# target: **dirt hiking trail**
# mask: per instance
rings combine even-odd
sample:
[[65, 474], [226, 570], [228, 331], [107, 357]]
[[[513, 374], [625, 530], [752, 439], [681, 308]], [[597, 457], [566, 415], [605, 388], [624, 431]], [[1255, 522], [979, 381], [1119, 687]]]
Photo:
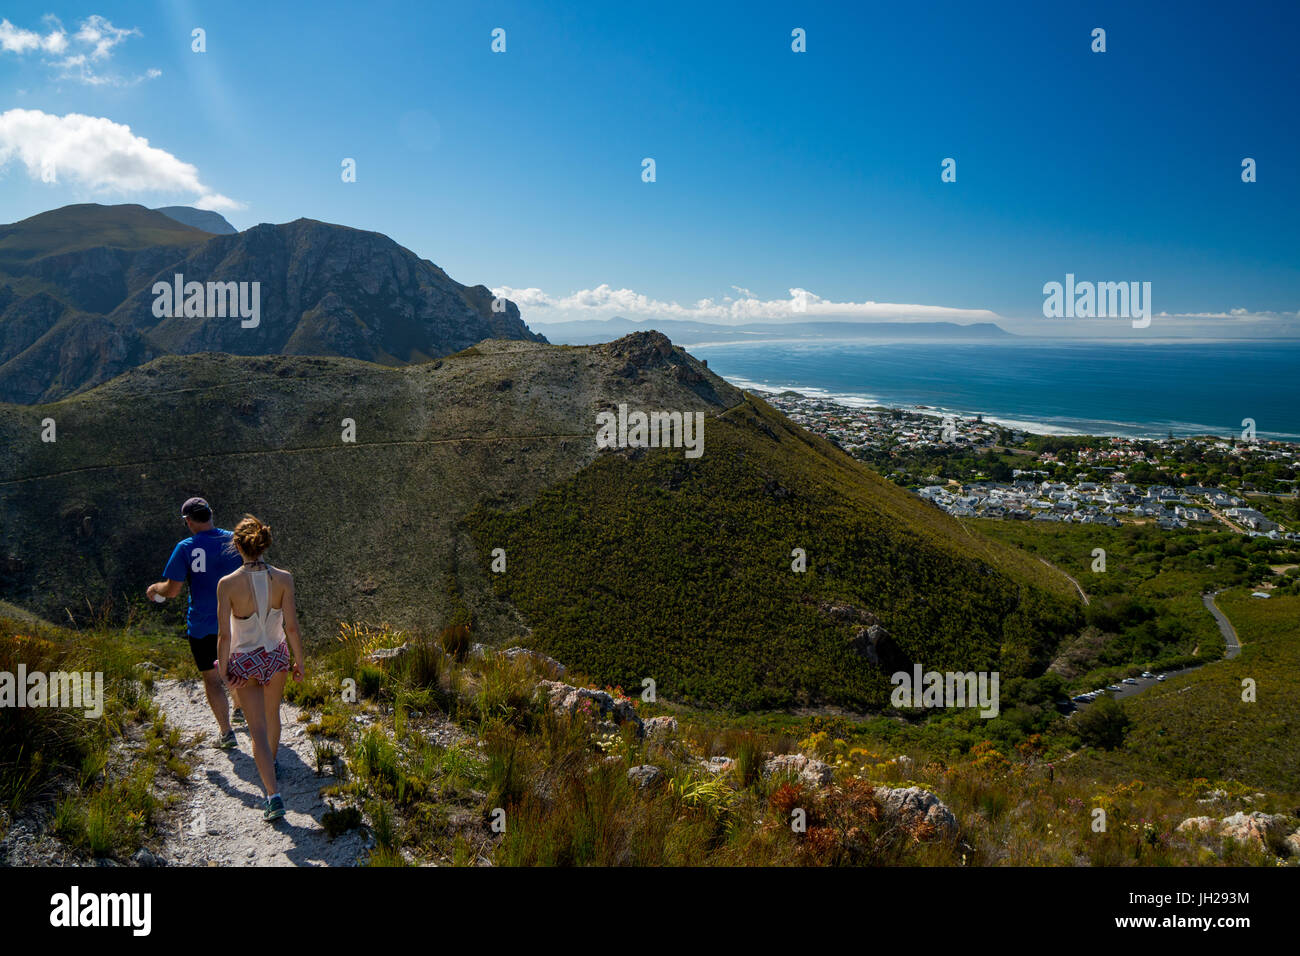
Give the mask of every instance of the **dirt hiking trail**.
[[227, 752], [214, 747], [218, 728], [199, 680], [160, 680], [155, 684], [154, 698], [169, 726], [178, 727], [187, 746], [183, 756], [192, 768], [188, 783], [184, 785], [161, 851], [171, 865], [211, 866], [355, 866], [373, 843], [363, 830], [352, 829], [332, 841], [318, 821], [328, 808], [320, 794], [320, 788], [334, 781], [332, 777], [317, 777], [312, 745], [296, 706], [283, 702], [279, 784], [287, 811], [284, 818], [269, 824], [262, 819], [264, 793], [252, 754], [252, 745], [245, 725], [234, 724], [238, 747]]

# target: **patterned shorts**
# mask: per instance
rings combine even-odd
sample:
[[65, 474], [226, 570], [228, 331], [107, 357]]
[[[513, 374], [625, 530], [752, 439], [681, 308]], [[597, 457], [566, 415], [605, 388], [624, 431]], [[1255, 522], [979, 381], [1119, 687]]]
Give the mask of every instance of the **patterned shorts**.
[[240, 679], [252, 679], [264, 684], [276, 674], [290, 669], [290, 653], [286, 642], [282, 641], [275, 649], [269, 652], [262, 648], [252, 652], [236, 653], [231, 656], [228, 668], [229, 676]]

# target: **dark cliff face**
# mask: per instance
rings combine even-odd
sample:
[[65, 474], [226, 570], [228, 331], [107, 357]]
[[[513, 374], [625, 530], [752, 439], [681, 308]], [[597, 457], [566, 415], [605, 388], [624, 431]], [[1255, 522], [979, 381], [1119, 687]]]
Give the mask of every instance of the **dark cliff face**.
[[[501, 312], [492, 312], [492, 294], [484, 287], [469, 289], [383, 235], [303, 219], [284, 225], [261, 225], [234, 236], [214, 238], [156, 276], [115, 310], [113, 318], [149, 329], [147, 337], [162, 352], [224, 351], [236, 354], [295, 354], [340, 355], [388, 364], [420, 361], [453, 353], [489, 337], [545, 341], [527, 329], [512, 302]], [[237, 317], [154, 318], [152, 281], [172, 282], [175, 273], [183, 274], [186, 281], [257, 282], [260, 286], [260, 318], [256, 328], [244, 328]]]
[[58, 290], [56, 295], [78, 310], [104, 315], [119, 305], [132, 289], [138, 286], [157, 270], [185, 255], [188, 249], [176, 246], [160, 246], [139, 250], [127, 250], [105, 247], [98, 247], [45, 257], [32, 263], [26, 271], [27, 276], [41, 281]]
[[[23, 403], [52, 400], [89, 388], [159, 355], [214, 351], [245, 355], [280, 354], [345, 356], [391, 365], [423, 361], [451, 354], [490, 337], [545, 342], [527, 328], [513, 302], [494, 312], [492, 293], [484, 286], [465, 287], [384, 235], [303, 219], [283, 225], [264, 224], [234, 235], [209, 236], [141, 207], [78, 206], [49, 213], [2, 229], [4, 242], [21, 250], [0, 259], [0, 401]], [[188, 283], [258, 283], [258, 322], [252, 328], [237, 316], [155, 316], [155, 282], [172, 284], [177, 273]], [[78, 239], [68, 244], [62, 237], [74, 217]], [[106, 244], [93, 243], [96, 228], [104, 232]]]

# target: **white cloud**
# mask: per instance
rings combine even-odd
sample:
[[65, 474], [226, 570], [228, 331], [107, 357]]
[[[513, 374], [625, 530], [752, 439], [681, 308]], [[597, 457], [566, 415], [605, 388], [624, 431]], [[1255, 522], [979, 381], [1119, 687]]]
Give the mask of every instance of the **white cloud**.
[[12, 109], [0, 114], [0, 168], [12, 162], [22, 163], [30, 177], [79, 186], [96, 193], [135, 194], [141, 193], [186, 194], [200, 197], [192, 205], [212, 210], [234, 210], [244, 208], [243, 204], [214, 192], [202, 183], [196, 167], [159, 148], [150, 146], [148, 140], [132, 133], [130, 127], [104, 118], [72, 113], [62, 117], [37, 110]]
[[122, 42], [129, 36], [141, 36], [140, 31], [136, 29], [117, 28], [103, 16], [92, 15], [82, 22], [74, 38], [77, 42], [93, 48], [90, 55], [93, 60], [102, 60], [108, 58], [113, 48]]
[[565, 296], [553, 296], [537, 288], [520, 289], [505, 287], [492, 290], [518, 304], [528, 322], [544, 323], [620, 316], [635, 320], [649, 318], [691, 320], [728, 324], [822, 320], [906, 322], [910, 321], [989, 322], [1000, 320], [996, 313], [983, 309], [963, 309], [929, 305], [873, 302], [836, 302], [799, 288], [789, 288], [789, 298], [764, 300], [743, 287], [733, 286], [737, 294], [716, 299], [708, 298], [686, 305], [673, 301], [657, 300], [629, 289], [613, 289], [606, 283], [591, 289], [584, 289]]
[[43, 35], [36, 31], [16, 27], [7, 19], [0, 19], [0, 51], [21, 55], [28, 52], [39, 51], [56, 54], [63, 52], [67, 46], [67, 35], [57, 20], [52, 17], [46, 17], [49, 31]]
[[75, 33], [69, 35], [58, 19], [50, 14], [44, 18], [45, 32], [17, 27], [7, 19], [0, 20], [0, 52], [21, 56], [30, 53], [46, 54], [45, 63], [58, 70], [60, 79], [74, 79], [89, 85], [129, 86], [162, 75], [155, 67], [133, 78], [125, 78], [116, 73], [101, 71], [112, 57], [114, 49], [131, 37], [143, 35], [135, 28], [119, 28], [105, 17], [93, 14], [81, 21]]
[[246, 205], [223, 195], [215, 193], [208, 193], [201, 196], [190, 204], [194, 208], [221, 212], [243, 210]]

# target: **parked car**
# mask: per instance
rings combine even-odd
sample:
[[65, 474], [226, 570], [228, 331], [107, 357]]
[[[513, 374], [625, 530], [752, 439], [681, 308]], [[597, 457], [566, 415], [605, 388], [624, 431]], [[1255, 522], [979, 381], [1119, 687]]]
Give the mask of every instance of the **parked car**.
[[1149, 671], [1147, 672], [1143, 672], [1141, 676], [1146, 679], [1152, 679], [1155, 675]]
[[1159, 674], [1156, 679], [1157, 681], [1162, 682], [1167, 679], [1167, 675], [1163, 674]]
[[1111, 684], [1113, 685], [1108, 685], [1107, 689], [1111, 691], [1118, 691], [1122, 690], [1122, 686], [1115, 684]]
[[1124, 684], [1134, 685], [1138, 684], [1138, 680], [1134, 678], [1125, 678], [1123, 681]]

